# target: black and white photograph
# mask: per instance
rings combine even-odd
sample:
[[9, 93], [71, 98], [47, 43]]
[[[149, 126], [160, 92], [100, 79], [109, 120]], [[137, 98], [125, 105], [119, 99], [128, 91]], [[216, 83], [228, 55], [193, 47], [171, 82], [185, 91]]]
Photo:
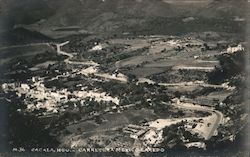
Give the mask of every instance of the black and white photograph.
[[244, 0], [0, 0], [0, 157], [184, 157], [249, 157], [250, 144], [249, 137], [249, 80], [250, 64], [249, 60], [250, 28], [250, 0]]

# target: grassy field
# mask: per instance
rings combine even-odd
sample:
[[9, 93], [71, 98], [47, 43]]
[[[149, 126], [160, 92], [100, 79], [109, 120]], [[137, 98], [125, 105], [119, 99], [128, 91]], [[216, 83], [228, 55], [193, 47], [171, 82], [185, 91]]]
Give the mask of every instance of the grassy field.
[[54, 50], [50, 47], [46, 45], [33, 45], [35, 46], [29, 45], [25, 46], [25, 45], [23, 46], [19, 46], [11, 48], [0, 49], [0, 65], [7, 63], [12, 59], [19, 58], [31, 57], [37, 55], [37, 54], [41, 54], [47, 51], [52, 51]]

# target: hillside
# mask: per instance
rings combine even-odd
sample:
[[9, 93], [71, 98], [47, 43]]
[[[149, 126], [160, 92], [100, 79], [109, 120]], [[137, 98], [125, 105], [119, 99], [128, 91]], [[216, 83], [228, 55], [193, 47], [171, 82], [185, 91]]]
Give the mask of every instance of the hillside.
[[[243, 27], [245, 26], [246, 14], [248, 7], [248, 3], [244, 0], [235, 1], [233, 0], [211, 0], [192, 2], [185, 0], [181, 1], [161, 0], [47, 0], [39, 1], [25, 0], [20, 3], [14, 3], [16, 0], [7, 1], [3, 0], [8, 9], [3, 10], [2, 19], [7, 19], [4, 23], [8, 23], [8, 27], [10, 28], [18, 24], [26, 24], [25, 27], [42, 33], [49, 36], [56, 36], [52, 30], [59, 27], [63, 27], [76, 26], [80, 28], [81, 32], [102, 33], [111, 33], [134, 32], [146, 34], [170, 34], [168, 33], [177, 34], [188, 32], [190, 27], [194, 31], [213, 31], [240, 32], [244, 32]], [[33, 26], [29, 24], [34, 23]]]

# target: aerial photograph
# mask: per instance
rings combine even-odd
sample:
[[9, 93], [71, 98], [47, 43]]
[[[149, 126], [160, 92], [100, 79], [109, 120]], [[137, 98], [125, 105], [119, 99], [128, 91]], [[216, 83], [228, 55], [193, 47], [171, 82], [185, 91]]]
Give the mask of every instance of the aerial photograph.
[[249, 157], [250, 144], [249, 139], [249, 84], [248, 73], [250, 69], [249, 59], [250, 15], [250, 0], [245, 0], [0, 0], [0, 157], [50, 157], [55, 156], [66, 157]]

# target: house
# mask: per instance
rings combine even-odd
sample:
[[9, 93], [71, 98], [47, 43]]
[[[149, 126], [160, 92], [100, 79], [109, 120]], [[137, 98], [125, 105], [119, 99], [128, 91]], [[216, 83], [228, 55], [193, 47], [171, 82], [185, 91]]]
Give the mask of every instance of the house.
[[227, 53], [234, 53], [240, 51], [244, 51], [244, 47], [240, 44], [235, 47], [231, 47], [230, 45], [227, 49]]

